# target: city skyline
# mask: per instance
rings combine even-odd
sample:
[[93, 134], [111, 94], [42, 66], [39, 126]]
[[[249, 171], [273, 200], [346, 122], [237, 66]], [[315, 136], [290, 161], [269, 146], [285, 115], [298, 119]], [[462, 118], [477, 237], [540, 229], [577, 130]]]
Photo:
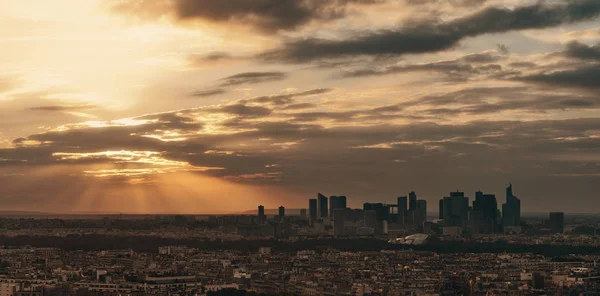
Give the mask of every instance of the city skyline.
[[[472, 199], [478, 190], [497, 196], [501, 208], [506, 185], [518, 183], [519, 212], [599, 213], [600, 113], [600, 3], [596, 0], [437, 0], [425, 1], [403, 0], [230, 0], [226, 6], [222, 0], [52, 0], [0, 0], [0, 82], [0, 211], [33, 211], [57, 213], [109, 212], [147, 214], [155, 213], [210, 214], [235, 213], [250, 210], [261, 204], [268, 208], [306, 208], [306, 199], [319, 192], [348, 197], [348, 206], [355, 208], [366, 202], [392, 203], [413, 189], [431, 210], [450, 190], [459, 189]], [[329, 205], [317, 204], [320, 217], [332, 214]], [[517, 209], [517, 200], [507, 203], [507, 209]]]

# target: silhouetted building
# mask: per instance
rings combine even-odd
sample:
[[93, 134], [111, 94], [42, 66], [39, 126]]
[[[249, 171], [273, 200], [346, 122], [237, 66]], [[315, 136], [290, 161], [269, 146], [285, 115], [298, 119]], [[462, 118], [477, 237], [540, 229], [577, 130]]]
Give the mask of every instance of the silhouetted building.
[[317, 206], [317, 210], [318, 218], [324, 218], [328, 217], [328, 198], [320, 193], [318, 193], [317, 199], [318, 201]]
[[412, 211], [416, 210], [417, 206], [417, 197], [415, 192], [410, 192], [409, 195], [409, 210]]
[[401, 196], [397, 198], [397, 203], [398, 211], [397, 213], [398, 217], [398, 221], [400, 224], [404, 224], [408, 222], [407, 219], [407, 215], [408, 211], [407, 204], [408, 200], [407, 196]]
[[374, 210], [365, 210], [364, 213], [364, 224], [367, 228], [368, 227], [375, 229], [377, 225], [377, 212]]
[[282, 206], [280, 206], [278, 210], [278, 216], [281, 221], [285, 216], [285, 208]]
[[344, 229], [345, 225], [345, 213], [346, 209], [345, 208], [343, 209], [336, 209], [333, 211], [334, 233], [335, 236], [341, 236], [345, 235]]
[[439, 200], [439, 213], [438, 217], [440, 220], [443, 219], [444, 211], [444, 200], [443, 198]]
[[266, 221], [265, 210], [264, 212], [264, 207], [263, 205], [259, 205], [258, 208], [258, 219], [259, 223], [263, 223]]
[[309, 199], [309, 224], [312, 226], [316, 222], [318, 215], [317, 216], [318, 204], [318, 200], [316, 199]]
[[520, 226], [520, 216], [521, 214], [520, 199], [513, 195], [512, 184], [510, 184], [506, 189], [506, 203], [502, 207], [502, 219], [504, 227], [516, 227]]
[[468, 223], [467, 228], [469, 233], [474, 234], [480, 234], [484, 232], [483, 230], [484, 218], [483, 212], [474, 210], [468, 213]]
[[464, 192], [460, 192], [451, 192], [450, 196], [444, 197], [442, 201], [443, 205], [439, 207], [443, 212], [443, 219], [446, 226], [458, 226], [462, 227], [466, 226], [468, 219], [469, 201], [468, 197], [464, 197]]
[[564, 233], [564, 213], [562, 212], [551, 212], [549, 215], [549, 226], [553, 233]]
[[422, 227], [424, 222], [426, 222], [427, 218], [427, 204], [426, 200], [417, 200], [416, 204], [416, 208], [413, 212], [413, 225], [420, 227]]
[[329, 216], [333, 218], [334, 212], [337, 209], [345, 209], [347, 206], [347, 200], [346, 196], [331, 196], [329, 202], [330, 202], [329, 207]]
[[384, 204], [380, 203], [364, 203], [363, 206], [363, 210], [368, 211], [368, 210], [372, 210], [376, 212], [376, 220], [379, 221], [389, 221], [390, 211], [390, 207]]
[[498, 219], [497, 215], [498, 209], [497, 201], [495, 195], [491, 194], [485, 194], [479, 190], [476, 194], [475, 200], [473, 202], [473, 210], [481, 213], [482, 215], [481, 225], [479, 225], [481, 233], [485, 233], [488, 234], [497, 232], [497, 223]]

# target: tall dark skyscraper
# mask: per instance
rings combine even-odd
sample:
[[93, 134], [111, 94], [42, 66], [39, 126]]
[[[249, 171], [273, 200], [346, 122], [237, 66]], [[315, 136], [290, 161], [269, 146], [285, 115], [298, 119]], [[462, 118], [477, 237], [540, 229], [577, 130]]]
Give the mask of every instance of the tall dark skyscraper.
[[438, 219], [443, 219], [444, 211], [444, 200], [443, 198], [439, 200], [439, 212]]
[[451, 192], [450, 196], [444, 197], [442, 201], [443, 205], [439, 207], [442, 211], [442, 216], [444, 221], [447, 226], [459, 226], [463, 227], [466, 226], [468, 219], [469, 202], [469, 198], [464, 196], [464, 192], [460, 192]]
[[318, 217], [317, 213], [318, 209], [318, 200], [316, 199], [309, 199], [309, 223], [312, 227], [316, 221]]
[[278, 210], [278, 215], [279, 219], [283, 219], [285, 216], [285, 208], [282, 206], [280, 206]]
[[329, 216], [332, 217], [334, 216], [334, 211], [337, 209], [346, 209], [347, 207], [347, 200], [346, 196], [331, 196], [329, 202], [330, 202], [329, 207]]
[[473, 211], [480, 212], [481, 214], [481, 221], [482, 225], [478, 225], [482, 233], [493, 233], [497, 232], [497, 222], [498, 218], [497, 216], [498, 206], [496, 197], [492, 194], [485, 194], [479, 190], [476, 194], [475, 200], [473, 202]]
[[318, 193], [317, 200], [318, 200], [317, 207], [317, 212], [318, 218], [324, 218], [328, 217], [328, 198], [320, 193]]
[[417, 197], [415, 192], [414, 191], [409, 193], [409, 210], [412, 211], [416, 210], [417, 206]]
[[511, 227], [520, 226], [520, 220], [521, 212], [520, 199], [513, 195], [512, 184], [510, 184], [506, 189], [506, 203], [502, 207], [502, 219], [504, 227]]
[[549, 226], [554, 233], [564, 233], [564, 213], [562, 212], [551, 212], [549, 215]]
[[266, 221], [266, 215], [265, 217], [264, 207], [263, 205], [259, 205], [258, 208], [258, 219], [260, 223], [264, 223], [262, 222]]
[[401, 196], [397, 198], [398, 213], [398, 223], [403, 224], [407, 223], [407, 215], [408, 211], [407, 204], [408, 199], [407, 196]]
[[427, 218], [427, 204], [426, 200], [417, 200], [416, 204], [416, 208], [413, 212], [413, 222], [415, 226], [422, 227], [424, 222], [426, 222]]

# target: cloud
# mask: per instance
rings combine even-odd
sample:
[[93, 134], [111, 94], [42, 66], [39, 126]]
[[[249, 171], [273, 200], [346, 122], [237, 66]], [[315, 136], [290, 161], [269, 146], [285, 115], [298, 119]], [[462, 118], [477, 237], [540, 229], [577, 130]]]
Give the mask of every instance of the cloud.
[[562, 4], [553, 5], [540, 3], [533, 5], [516, 7], [512, 9], [495, 7], [487, 7], [473, 14], [460, 18], [435, 24], [427, 23], [419, 23], [396, 29], [382, 30], [362, 33], [346, 39], [334, 40], [311, 38], [287, 42], [280, 48], [264, 53], [260, 57], [267, 60], [272, 60], [299, 63], [317, 60], [361, 56], [400, 55], [430, 53], [451, 49], [464, 39], [485, 34], [502, 33], [516, 30], [539, 29], [594, 19], [600, 15], [600, 2], [593, 0], [577, 0]]
[[131, 0], [117, 2], [112, 8], [117, 12], [147, 18], [159, 18], [165, 15], [169, 15], [180, 21], [193, 20], [200, 20], [220, 24], [231, 24], [250, 27], [264, 33], [273, 33], [279, 31], [292, 31], [313, 21], [324, 22], [340, 18], [345, 16], [347, 7], [352, 4], [375, 4], [383, 1], [377, 0], [256, 0], [252, 1], [242, 0], [205, 0], [201, 1], [193, 0]]
[[245, 84], [255, 84], [274, 81], [278, 81], [283, 80], [287, 78], [287, 73], [281, 72], [246, 72], [222, 78], [221, 86], [233, 86]]
[[86, 110], [95, 109], [98, 107], [94, 105], [84, 104], [86, 105], [52, 105], [33, 107], [27, 108], [27, 110], [40, 111], [56, 112], [71, 111], [79, 111]]
[[517, 78], [522, 81], [532, 82], [549, 85], [549, 86], [568, 87], [574, 87], [586, 89], [596, 90], [600, 88], [600, 65], [587, 65], [579, 67], [573, 69], [563, 70], [547, 73], [542, 73], [525, 76]]
[[569, 57], [575, 58], [583, 60], [593, 60], [600, 61], [600, 46], [597, 45], [593, 46], [589, 46], [585, 44], [575, 41], [571, 41], [573, 42], [568, 43], [565, 52], [565, 54]]
[[227, 92], [226, 90], [222, 89], [208, 89], [210, 90], [205, 90], [193, 92], [191, 95], [195, 97], [208, 97], [223, 94]]

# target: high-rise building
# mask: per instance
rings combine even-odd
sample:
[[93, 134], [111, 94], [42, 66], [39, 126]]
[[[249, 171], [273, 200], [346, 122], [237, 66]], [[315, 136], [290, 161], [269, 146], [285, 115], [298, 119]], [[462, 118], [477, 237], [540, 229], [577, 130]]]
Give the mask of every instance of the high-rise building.
[[408, 199], [407, 196], [401, 196], [397, 198], [398, 216], [398, 221], [400, 224], [404, 224], [408, 222], [407, 219], [407, 211], [408, 213], [407, 203]]
[[384, 204], [380, 203], [364, 203], [363, 206], [363, 210], [368, 211], [368, 210], [372, 210], [376, 212], [376, 220], [379, 221], [389, 221], [390, 219], [390, 207]]
[[473, 210], [481, 213], [482, 217], [481, 221], [482, 225], [479, 225], [481, 233], [485, 233], [488, 234], [497, 232], [497, 222], [498, 218], [497, 216], [498, 206], [497, 201], [495, 195], [491, 194], [485, 194], [479, 190], [476, 194], [475, 200], [473, 202]]
[[333, 218], [334, 212], [337, 209], [346, 209], [347, 205], [347, 200], [346, 196], [331, 196], [329, 200], [329, 216]]
[[333, 213], [334, 233], [335, 236], [341, 236], [345, 235], [344, 229], [345, 225], [345, 214], [346, 210], [345, 208], [343, 209], [335, 209]]
[[312, 227], [314, 225], [318, 217], [317, 210], [318, 212], [318, 200], [316, 199], [309, 199], [309, 223]]
[[464, 192], [451, 192], [450, 196], [444, 197], [442, 202], [443, 204], [439, 207], [442, 211], [441, 216], [442, 216], [446, 226], [457, 226], [462, 227], [466, 226], [468, 219], [469, 201], [468, 197], [464, 197]]
[[369, 227], [375, 229], [377, 226], [377, 212], [374, 210], [365, 210], [364, 213], [364, 225], [365, 227]]
[[324, 218], [328, 217], [328, 198], [320, 193], [318, 193], [317, 200], [318, 200], [317, 207], [317, 212], [318, 218]]
[[551, 212], [549, 215], [549, 225], [552, 232], [557, 233], [564, 233], [564, 213], [562, 212]]
[[439, 200], [439, 213], [438, 217], [441, 221], [443, 219], [444, 211], [444, 200], [443, 198]]
[[258, 219], [259, 223], [262, 223], [266, 221], [265, 210], [264, 212], [264, 207], [263, 205], [259, 205], [258, 208]]
[[516, 227], [520, 226], [520, 220], [521, 212], [520, 199], [513, 195], [512, 184], [510, 184], [506, 189], [506, 203], [502, 207], [502, 219], [504, 227]]
[[415, 192], [414, 191], [409, 193], [409, 210], [412, 211], [416, 210], [417, 204], [417, 197]]
[[282, 206], [280, 206], [278, 210], [278, 216], [281, 221], [285, 216], [285, 208]]
[[416, 203], [416, 207], [414, 211], [412, 211], [413, 213], [413, 225], [418, 227], [422, 227], [424, 222], [426, 222], [427, 218], [427, 204], [426, 200], [417, 200]]
[[484, 222], [484, 216], [483, 212], [475, 210], [471, 211], [469, 211], [468, 216], [468, 220], [467, 227], [469, 231], [469, 233], [474, 234], [480, 234], [484, 232], [483, 226]]

